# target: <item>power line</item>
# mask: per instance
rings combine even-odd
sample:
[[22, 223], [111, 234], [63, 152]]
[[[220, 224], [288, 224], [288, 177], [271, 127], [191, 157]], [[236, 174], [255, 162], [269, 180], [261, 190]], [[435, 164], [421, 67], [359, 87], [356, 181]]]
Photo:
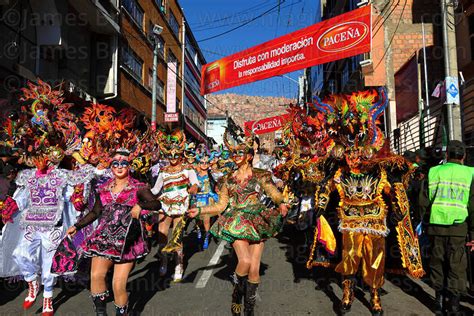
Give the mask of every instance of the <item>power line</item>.
[[[254, 18], [240, 25], [221, 33], [198, 41], [198, 42], [202, 42], [210, 40], [221, 36], [227, 34], [244, 26], [268, 14], [281, 4], [279, 4], [266, 11]], [[286, 1], [287, 0], [282, 0], [282, 3]]]
[[405, 10], [408, 0], [405, 0], [400, 16], [395, 29], [393, 33], [389, 43], [382, 57], [375, 67], [374, 70], [379, 66], [384, 59], [387, 53], [390, 48], [397, 31], [399, 27]]
[[264, 1], [264, 2], [246, 9], [245, 10], [234, 13], [233, 14], [226, 17], [214, 20], [203, 22], [199, 24], [197, 24], [197, 26], [202, 25], [200, 26], [206, 25], [210, 25], [208, 24], [222, 21], [227, 20], [236, 16], [241, 15], [254, 10], [268, 5], [264, 3], [271, 1], [269, 0]]
[[274, 37], [276, 38], [278, 30], [280, 16], [281, 10], [280, 4], [281, 6], [281, 0], [278, 0], [278, 12], [276, 24], [275, 33]]
[[[247, 23], [254, 22], [252, 21], [256, 19], [255, 18], [251, 18], [250, 20], [243, 21], [239, 21], [226, 24], [217, 26], [212, 26], [207, 28], [203, 28], [195, 30], [196, 34], [197, 32], [201, 32], [205, 30], [208, 30], [221, 28], [225, 26], [235, 25], [241, 23]], [[299, 0], [299, 1], [293, 4], [287, 4], [289, 5], [279, 7], [278, 9], [280, 10], [280, 8], [283, 9], [289, 7], [291, 7], [298, 3], [302, 2], [304, 0]], [[274, 7], [269, 11], [274, 11], [276, 7]], [[282, 4], [283, 2], [279, 3]], [[281, 1], [283, 0], [279, 0]]]
[[[373, 27], [383, 20], [383, 21], [375, 31], [372, 35], [372, 38], [376, 37], [375, 36], [380, 30], [384, 25], [384, 24], [390, 17], [393, 13], [400, 2], [400, 0], [398, 0], [396, 4], [392, 3], [394, 2], [390, 2], [388, 3], [393, 5], [393, 7], [390, 5], [389, 7], [388, 5], [383, 8], [381, 13], [381, 17], [377, 20]], [[392, 8], [386, 17], [383, 17], [383, 10], [388, 8], [390, 7]]]
[[292, 1], [292, 6], [290, 7], [290, 11], [288, 17], [287, 26], [286, 24], [286, 29], [285, 33], [288, 33], [288, 29], [290, 24], [290, 21], [292, 18], [293, 5], [295, 0]]

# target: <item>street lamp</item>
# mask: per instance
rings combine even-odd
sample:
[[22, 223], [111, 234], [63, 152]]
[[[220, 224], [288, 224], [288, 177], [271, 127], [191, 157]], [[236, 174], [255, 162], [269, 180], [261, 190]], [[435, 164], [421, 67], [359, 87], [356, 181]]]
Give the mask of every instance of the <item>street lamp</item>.
[[152, 113], [151, 122], [152, 130], [156, 132], [156, 109], [157, 89], [157, 70], [158, 56], [161, 45], [160, 41], [158, 40], [158, 36], [162, 33], [163, 27], [159, 25], [155, 24], [153, 28], [153, 40], [154, 44], [153, 57], [153, 63], [152, 86]]

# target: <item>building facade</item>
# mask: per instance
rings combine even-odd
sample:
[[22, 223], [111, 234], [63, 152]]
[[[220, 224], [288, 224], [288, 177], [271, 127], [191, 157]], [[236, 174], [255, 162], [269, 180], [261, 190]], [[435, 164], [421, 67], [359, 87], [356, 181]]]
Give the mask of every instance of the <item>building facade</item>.
[[200, 93], [201, 71], [202, 66], [207, 63], [200, 49], [189, 25], [185, 22], [185, 43], [184, 66], [184, 78], [185, 86], [183, 115], [184, 121], [184, 129], [199, 142], [207, 142], [206, 129], [207, 111], [206, 100]]
[[[189, 26], [185, 22], [185, 17], [177, 0], [164, 1], [156, 0], [122, 0], [121, 11], [121, 25], [122, 33], [120, 49], [119, 103], [135, 108], [148, 117], [151, 117], [152, 93], [154, 36], [159, 41], [159, 51], [157, 71], [157, 124], [184, 128], [190, 138], [202, 142], [206, 142], [205, 131], [205, 123], [207, 116], [204, 99], [199, 95], [200, 69], [205, 60], [193, 35]], [[168, 123], [163, 120], [165, 112], [179, 112], [179, 122]], [[153, 34], [153, 25], [159, 25], [164, 29], [160, 35]]]
[[[5, 47], [0, 63], [0, 77], [3, 81], [0, 90], [0, 104], [8, 105], [13, 98], [11, 92], [25, 85], [27, 80], [35, 81], [39, 78], [54, 85], [62, 82], [68, 98], [75, 103], [94, 101], [115, 106], [135, 108], [143, 117], [152, 118], [153, 54], [155, 44], [159, 42], [156, 86], [157, 96], [156, 109], [158, 126], [164, 124], [174, 128], [183, 127], [190, 138], [200, 141], [206, 141], [205, 133], [207, 114], [204, 98], [199, 94], [200, 68], [206, 61], [184, 17], [182, 9], [177, 0], [44, 0], [40, 1], [19, 0], [0, 3], [0, 43]], [[164, 112], [180, 112], [179, 122], [164, 123]], [[164, 29], [158, 36], [152, 32], [156, 24]]]
[[[157, 69], [157, 125], [164, 124], [164, 113], [166, 112], [167, 96], [166, 92], [168, 79], [172, 80], [173, 75], [176, 79], [175, 108], [180, 110], [182, 97], [180, 93], [182, 85], [181, 81], [182, 65], [182, 36], [181, 32], [183, 16], [182, 11], [176, 1], [140, 0], [121, 0], [120, 22], [121, 26], [119, 84], [119, 94], [116, 102], [126, 106], [130, 106], [136, 109], [144, 115], [151, 118], [152, 105], [153, 58], [154, 44], [153, 38], [156, 36], [160, 46], [159, 49]], [[154, 24], [163, 27], [162, 33], [157, 36], [153, 33]], [[168, 71], [168, 67], [172, 62], [176, 67], [174, 71]]]
[[[26, 81], [36, 81], [39, 77], [53, 85], [62, 84], [68, 98], [76, 102], [102, 100], [114, 97], [117, 93], [118, 40], [120, 29], [118, 22], [119, 3], [115, 1], [102, 1], [76, 0], [72, 1], [48, 0], [36, 1], [21, 0], [1, 2], [0, 7], [0, 42], [4, 48], [0, 63], [0, 77], [3, 84], [0, 87], [0, 102], [5, 105], [14, 106], [15, 97], [12, 92], [25, 85]], [[2, 110], [6, 110], [9, 106], [2, 106]]]

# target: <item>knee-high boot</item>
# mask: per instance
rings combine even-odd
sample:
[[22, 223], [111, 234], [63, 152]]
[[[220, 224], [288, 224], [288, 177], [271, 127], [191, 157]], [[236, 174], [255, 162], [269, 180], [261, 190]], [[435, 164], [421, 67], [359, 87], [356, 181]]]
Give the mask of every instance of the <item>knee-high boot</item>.
[[158, 258], [160, 263], [159, 268], [159, 275], [162, 277], [166, 275], [168, 270], [168, 258], [167, 254], [163, 253], [162, 254], [162, 250], [165, 246], [165, 244], [159, 244], [157, 253], [155, 257]]
[[347, 277], [343, 280], [342, 284], [343, 288], [343, 296], [341, 300], [341, 312], [347, 312], [350, 310], [354, 300], [355, 296], [354, 294], [355, 280], [353, 277]]
[[96, 316], [107, 316], [106, 307], [106, 301], [109, 295], [109, 291], [102, 292], [104, 293], [91, 294], [91, 297], [93, 301], [95, 308]]
[[245, 300], [244, 315], [247, 316], [254, 316], [254, 309], [256, 301], [256, 294], [258, 287], [259, 284], [248, 281], [246, 286], [245, 293]]
[[371, 290], [371, 298], [370, 302], [371, 304], [371, 312], [373, 316], [379, 316], [383, 314], [383, 311], [380, 296], [379, 290], [378, 288], [374, 288], [372, 289]]
[[122, 305], [124, 306], [119, 306], [114, 303], [116, 311], [116, 316], [127, 316], [128, 314], [128, 304]]
[[232, 300], [231, 311], [233, 316], [241, 315], [242, 307], [242, 300], [245, 294], [246, 287], [247, 281], [247, 276], [240, 276], [235, 273], [234, 272], [233, 280], [234, 286], [232, 296]]
[[173, 277], [173, 282], [177, 283], [182, 281], [184, 270], [184, 255], [183, 250], [181, 247], [176, 253], [176, 262], [175, 271]]

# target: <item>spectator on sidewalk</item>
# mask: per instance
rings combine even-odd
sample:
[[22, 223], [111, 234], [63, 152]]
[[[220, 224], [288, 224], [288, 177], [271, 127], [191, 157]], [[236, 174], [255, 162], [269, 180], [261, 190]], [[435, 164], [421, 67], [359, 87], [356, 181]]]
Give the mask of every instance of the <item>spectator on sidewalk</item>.
[[[474, 234], [474, 184], [472, 180], [473, 168], [464, 165], [466, 147], [462, 142], [455, 140], [449, 142], [447, 150], [447, 163], [433, 167], [429, 170], [428, 179], [424, 181], [420, 196], [420, 209], [428, 225], [427, 232], [431, 239], [430, 262], [430, 277], [432, 285], [436, 292], [435, 305], [436, 313], [441, 315], [445, 309], [452, 315], [460, 315], [460, 296], [466, 294], [467, 269], [466, 237], [469, 231]], [[445, 295], [448, 300], [446, 306]]]

